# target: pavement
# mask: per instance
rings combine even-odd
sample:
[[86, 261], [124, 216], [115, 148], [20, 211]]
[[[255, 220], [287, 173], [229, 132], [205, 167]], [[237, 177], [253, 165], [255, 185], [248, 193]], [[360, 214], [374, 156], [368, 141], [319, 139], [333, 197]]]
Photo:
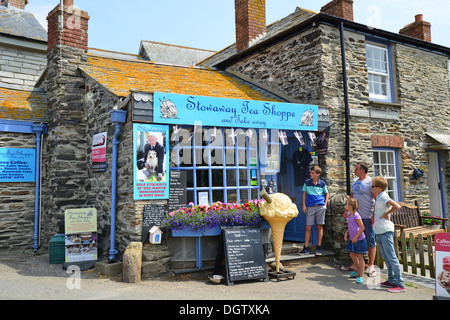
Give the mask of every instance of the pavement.
[[[378, 285], [387, 279], [386, 270], [378, 270], [378, 277], [366, 278], [366, 284], [356, 284], [355, 279], [349, 278], [349, 272], [339, 270], [341, 263], [333, 259], [319, 259], [315, 262], [309, 258], [307, 263], [297, 260], [287, 260], [283, 262], [285, 269], [296, 275], [282, 280], [272, 279], [268, 281], [257, 280], [236, 282], [232, 285], [211, 283], [208, 278], [212, 271], [205, 271], [177, 274], [151, 279], [144, 279], [136, 284], [123, 283], [120, 277], [105, 277], [93, 269], [82, 271], [75, 269], [64, 270], [61, 264], [49, 264], [48, 252], [39, 252], [35, 254], [30, 250], [19, 250], [9, 251], [3, 250], [0, 254], [0, 300], [166, 300], [182, 302], [183, 307], [188, 302], [216, 301], [220, 304], [231, 302], [235, 304], [244, 301], [258, 304], [271, 301], [328, 300], [433, 300], [435, 292], [434, 279], [408, 274], [403, 274], [407, 287], [406, 293], [390, 293]], [[181, 311], [175, 306], [175, 311]]]

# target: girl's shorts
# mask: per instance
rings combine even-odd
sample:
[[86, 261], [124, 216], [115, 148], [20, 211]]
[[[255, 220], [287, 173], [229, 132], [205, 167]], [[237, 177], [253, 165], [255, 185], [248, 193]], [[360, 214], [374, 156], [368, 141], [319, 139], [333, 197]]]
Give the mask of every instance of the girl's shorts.
[[353, 252], [359, 254], [367, 254], [368, 252], [368, 248], [366, 239], [362, 239], [364, 240], [360, 240], [355, 243], [352, 243], [352, 240], [349, 240], [345, 250], [349, 252]]

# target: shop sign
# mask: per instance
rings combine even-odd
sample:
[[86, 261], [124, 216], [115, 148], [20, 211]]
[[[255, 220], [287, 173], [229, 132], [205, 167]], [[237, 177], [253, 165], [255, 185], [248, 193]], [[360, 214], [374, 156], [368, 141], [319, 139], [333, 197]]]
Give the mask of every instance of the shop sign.
[[436, 296], [441, 297], [450, 298], [450, 233], [440, 233], [435, 235], [435, 270], [436, 292]]
[[6, 148], [0, 148], [0, 182], [35, 182], [35, 169], [36, 153], [35, 149]]
[[189, 125], [201, 122], [201, 125], [206, 126], [273, 129], [307, 131], [318, 131], [318, 106], [312, 105], [249, 100], [232, 99], [198, 96], [163, 93], [154, 93], [154, 99], [153, 122], [158, 123]]
[[107, 132], [103, 132], [103, 133], [96, 134], [93, 136], [92, 151], [92, 164], [93, 172], [106, 172], [107, 168], [106, 161], [106, 150]]
[[69, 209], [65, 211], [65, 235], [66, 233], [65, 242], [65, 261], [68, 262], [93, 261], [97, 260], [97, 253], [98, 255], [97, 246], [98, 242], [97, 237], [97, 210], [94, 208], [84, 208], [82, 209]]
[[134, 200], [142, 200], [165, 199], [169, 199], [169, 147], [168, 142], [169, 130], [169, 126], [164, 125], [144, 124], [133, 124], [134, 166]]

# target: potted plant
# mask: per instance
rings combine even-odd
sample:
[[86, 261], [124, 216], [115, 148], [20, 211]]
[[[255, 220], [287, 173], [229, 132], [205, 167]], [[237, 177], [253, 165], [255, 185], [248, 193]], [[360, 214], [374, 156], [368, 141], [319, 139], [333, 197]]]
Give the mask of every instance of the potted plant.
[[205, 205], [199, 205], [195, 206], [192, 202], [186, 207], [169, 213], [163, 220], [162, 227], [166, 230], [171, 231], [173, 236], [189, 236], [216, 235], [220, 235], [220, 226], [233, 226], [237, 225], [242, 226], [260, 227], [266, 222], [260, 214], [260, 202], [263, 200], [253, 200], [243, 204], [231, 203], [225, 203], [217, 202], [211, 206]]
[[423, 212], [422, 217], [423, 215], [422, 220], [424, 225], [428, 225], [433, 229], [440, 229], [442, 224], [442, 220], [438, 219], [434, 219], [440, 217], [430, 216], [432, 215], [428, 212]]

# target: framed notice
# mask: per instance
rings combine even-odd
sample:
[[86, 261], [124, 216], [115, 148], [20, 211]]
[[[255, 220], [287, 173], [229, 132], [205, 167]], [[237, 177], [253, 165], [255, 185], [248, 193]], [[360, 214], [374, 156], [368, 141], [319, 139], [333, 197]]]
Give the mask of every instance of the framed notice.
[[165, 125], [143, 124], [133, 124], [133, 139], [135, 159], [134, 166], [134, 200], [169, 199], [169, 163], [168, 159], [169, 149], [167, 138], [169, 135], [169, 126]]
[[68, 262], [93, 261], [97, 260], [97, 246], [98, 242], [97, 237], [97, 210], [94, 208], [88, 208], [84, 209], [69, 209], [65, 211], [65, 261]]
[[0, 148], [0, 182], [35, 182], [35, 172], [36, 150], [34, 149], [6, 148]]

